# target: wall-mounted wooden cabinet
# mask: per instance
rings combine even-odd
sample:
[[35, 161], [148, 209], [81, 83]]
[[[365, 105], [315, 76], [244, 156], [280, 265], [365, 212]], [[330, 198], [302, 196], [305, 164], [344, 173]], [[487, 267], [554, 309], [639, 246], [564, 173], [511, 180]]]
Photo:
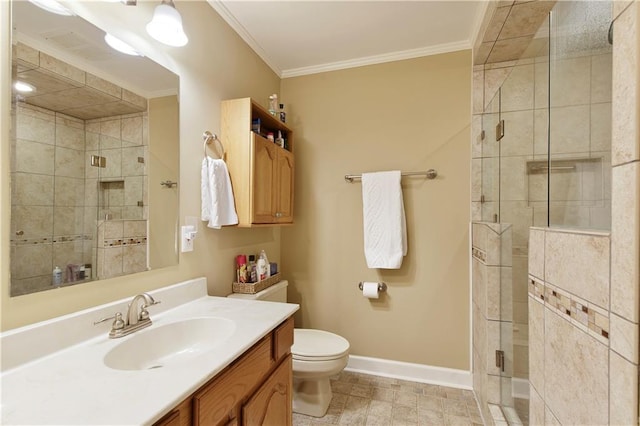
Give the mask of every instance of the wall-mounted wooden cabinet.
[[[226, 150], [226, 159], [232, 183], [239, 222], [238, 226], [247, 227], [293, 223], [294, 169], [295, 171], [293, 132], [287, 126], [250, 98], [223, 100], [221, 110], [221, 138]], [[285, 142], [283, 148], [267, 138], [270, 132], [277, 140], [279, 132]]]

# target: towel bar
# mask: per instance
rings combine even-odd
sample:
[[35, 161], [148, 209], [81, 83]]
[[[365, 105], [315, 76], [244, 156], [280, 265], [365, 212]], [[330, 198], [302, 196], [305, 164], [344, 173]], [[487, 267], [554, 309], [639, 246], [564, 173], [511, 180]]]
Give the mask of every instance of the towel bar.
[[[435, 169], [430, 169], [426, 171], [410, 172], [402, 172], [400, 176], [425, 176], [426, 178], [431, 180], [436, 178], [438, 174]], [[362, 175], [348, 174], [344, 176], [345, 181], [351, 183], [357, 180], [361, 180]]]
[[[387, 290], [387, 286], [386, 283], [382, 282], [379, 282], [378, 285], [378, 291], [381, 292], [385, 291]], [[363, 289], [363, 282], [360, 282], [358, 285], [359, 290], [362, 291]]]

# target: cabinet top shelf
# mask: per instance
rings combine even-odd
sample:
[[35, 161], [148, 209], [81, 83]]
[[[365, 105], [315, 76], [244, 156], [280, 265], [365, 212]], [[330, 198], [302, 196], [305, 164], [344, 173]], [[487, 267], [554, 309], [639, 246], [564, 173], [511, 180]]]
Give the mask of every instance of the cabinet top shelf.
[[280, 121], [278, 117], [271, 115], [269, 111], [252, 98], [241, 98], [239, 99], [234, 99], [223, 102], [237, 102], [245, 104], [247, 108], [250, 108], [251, 119], [260, 118], [263, 126], [275, 131], [279, 130], [287, 134], [293, 131], [284, 123]]

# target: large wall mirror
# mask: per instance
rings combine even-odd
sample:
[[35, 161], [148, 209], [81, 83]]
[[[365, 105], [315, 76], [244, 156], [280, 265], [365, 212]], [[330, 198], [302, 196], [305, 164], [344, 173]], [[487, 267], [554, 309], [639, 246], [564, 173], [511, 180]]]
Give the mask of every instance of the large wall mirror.
[[[177, 182], [179, 174], [178, 76], [145, 57], [125, 55], [112, 49], [104, 41], [105, 32], [78, 16], [62, 16], [48, 12], [27, 1], [12, 1], [12, 65], [13, 71], [11, 153], [11, 295], [15, 296], [165, 267], [177, 264], [178, 192]], [[22, 82], [20, 90], [14, 85]]]

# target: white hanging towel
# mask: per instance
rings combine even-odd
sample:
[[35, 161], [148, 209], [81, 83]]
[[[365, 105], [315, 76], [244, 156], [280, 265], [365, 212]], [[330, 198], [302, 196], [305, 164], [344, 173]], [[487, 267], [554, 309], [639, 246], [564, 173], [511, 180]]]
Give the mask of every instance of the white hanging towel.
[[205, 156], [202, 163], [201, 178], [201, 221], [208, 221], [208, 227], [218, 229], [226, 225], [234, 225], [238, 223], [238, 219], [235, 208], [233, 192], [227, 167], [225, 161]]
[[404, 257], [407, 253], [407, 246], [406, 223], [401, 184], [401, 171], [389, 171], [388, 172], [362, 173], [364, 241], [365, 256], [368, 268], [396, 269], [400, 268]]

